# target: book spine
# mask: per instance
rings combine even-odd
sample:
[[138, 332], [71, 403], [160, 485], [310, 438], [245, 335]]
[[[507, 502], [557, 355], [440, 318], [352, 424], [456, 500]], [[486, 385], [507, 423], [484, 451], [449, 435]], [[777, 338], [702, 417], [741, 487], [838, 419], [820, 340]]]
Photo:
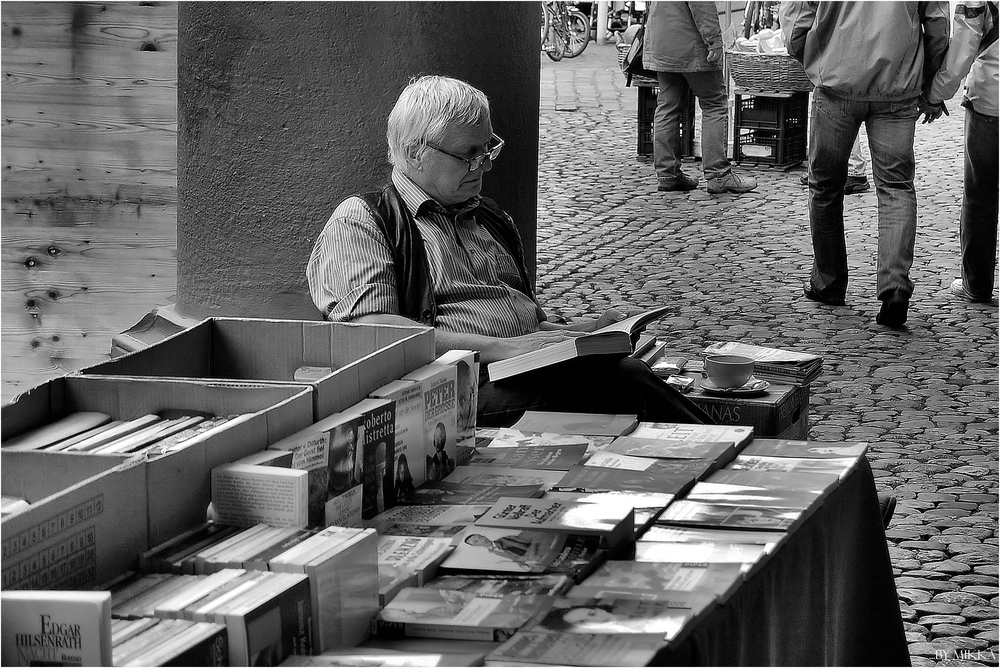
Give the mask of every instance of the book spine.
[[510, 637], [516, 629], [510, 629], [487, 627], [454, 626], [441, 624], [414, 622], [399, 622], [376, 619], [376, 632], [387, 637], [405, 637], [484, 641], [497, 642], [504, 640]]

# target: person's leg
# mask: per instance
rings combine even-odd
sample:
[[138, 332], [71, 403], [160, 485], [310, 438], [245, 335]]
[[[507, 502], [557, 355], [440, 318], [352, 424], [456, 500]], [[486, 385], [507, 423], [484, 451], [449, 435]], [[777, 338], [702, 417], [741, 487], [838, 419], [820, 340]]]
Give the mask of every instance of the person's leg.
[[592, 356], [572, 360], [493, 383], [482, 375], [478, 402], [477, 425], [487, 427], [510, 426], [527, 410], [599, 413], [637, 414], [642, 421], [694, 423], [715, 423], [707, 413], [655, 375], [643, 361], [630, 358]]
[[683, 74], [702, 111], [701, 130], [702, 167], [706, 180], [722, 176], [732, 169], [726, 154], [728, 131], [728, 100], [722, 70], [701, 72], [688, 72]]
[[688, 94], [688, 85], [683, 75], [669, 72], [657, 72], [659, 90], [653, 122], [653, 152], [654, 166], [660, 184], [665, 186], [684, 185], [681, 167], [681, 151], [680, 128], [681, 120]]
[[867, 162], [864, 156], [861, 141], [861, 134], [859, 128], [859, 132], [855, 139], [850, 155], [848, 165], [848, 177], [866, 178], [867, 172]]
[[[884, 302], [891, 299], [908, 301], [913, 291], [913, 284], [908, 274], [912, 263], [916, 229], [917, 210], [914, 184], [915, 166], [913, 143], [918, 110], [915, 99], [901, 102], [872, 103], [866, 124], [871, 150], [873, 174], [878, 203], [878, 240], [877, 297]], [[905, 309], [902, 315], [905, 322]]]
[[843, 303], [848, 285], [848, 268], [843, 215], [844, 186], [846, 182], [850, 150], [861, 123], [859, 104], [832, 95], [818, 88], [813, 95], [813, 111], [808, 146], [809, 172], [811, 176], [808, 206], [811, 236], [814, 256], [807, 296], [826, 303]]
[[962, 258], [962, 278], [965, 289], [974, 300], [987, 301], [992, 298], [996, 265], [998, 206], [998, 117], [980, 114], [967, 107], [965, 122], [965, 150], [964, 191], [960, 227], [960, 234]]

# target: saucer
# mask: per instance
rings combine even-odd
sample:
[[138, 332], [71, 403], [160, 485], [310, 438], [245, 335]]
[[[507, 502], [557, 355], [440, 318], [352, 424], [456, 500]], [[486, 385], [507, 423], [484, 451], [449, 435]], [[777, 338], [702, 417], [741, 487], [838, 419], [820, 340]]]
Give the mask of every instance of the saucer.
[[747, 396], [761, 394], [765, 393], [770, 386], [770, 382], [751, 376], [748, 382], [742, 386], [737, 388], [721, 388], [717, 386], [708, 378], [703, 378], [700, 384], [700, 388], [706, 392], [711, 394]]

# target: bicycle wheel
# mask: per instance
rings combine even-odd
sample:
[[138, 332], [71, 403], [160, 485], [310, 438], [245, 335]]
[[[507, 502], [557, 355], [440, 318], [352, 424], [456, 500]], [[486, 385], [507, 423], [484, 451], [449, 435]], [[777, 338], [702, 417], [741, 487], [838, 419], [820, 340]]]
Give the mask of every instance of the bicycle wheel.
[[564, 40], [560, 39], [555, 26], [554, 17], [552, 13], [543, 2], [542, 9], [541, 36], [542, 43], [541, 48], [551, 60], [558, 62], [562, 59], [566, 51], [566, 46]]
[[583, 53], [589, 43], [591, 36], [591, 32], [589, 22], [582, 12], [576, 10], [572, 10], [567, 13], [566, 17], [567, 31], [566, 29], [567, 43], [567, 57], [575, 57]]
[[546, 46], [547, 38], [551, 24], [551, 16], [545, 5], [544, 1], [541, 8], [542, 12], [541, 21], [540, 42], [542, 50], [545, 50]]

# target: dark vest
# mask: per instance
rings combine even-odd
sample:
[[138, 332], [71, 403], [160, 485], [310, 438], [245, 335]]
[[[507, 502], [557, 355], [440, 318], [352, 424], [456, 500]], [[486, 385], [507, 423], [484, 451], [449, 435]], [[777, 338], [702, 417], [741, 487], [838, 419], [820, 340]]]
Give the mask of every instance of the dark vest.
[[[365, 203], [392, 250], [400, 311], [401, 315], [431, 327], [435, 325], [437, 312], [423, 240], [415, 221], [398, 192], [392, 184], [388, 184], [380, 191], [358, 195]], [[481, 198], [481, 204], [472, 212], [476, 220], [516, 261], [523, 285], [517, 287], [529, 296], [534, 297], [530, 282], [527, 275], [519, 234], [508, 218], [495, 202], [487, 198]]]

